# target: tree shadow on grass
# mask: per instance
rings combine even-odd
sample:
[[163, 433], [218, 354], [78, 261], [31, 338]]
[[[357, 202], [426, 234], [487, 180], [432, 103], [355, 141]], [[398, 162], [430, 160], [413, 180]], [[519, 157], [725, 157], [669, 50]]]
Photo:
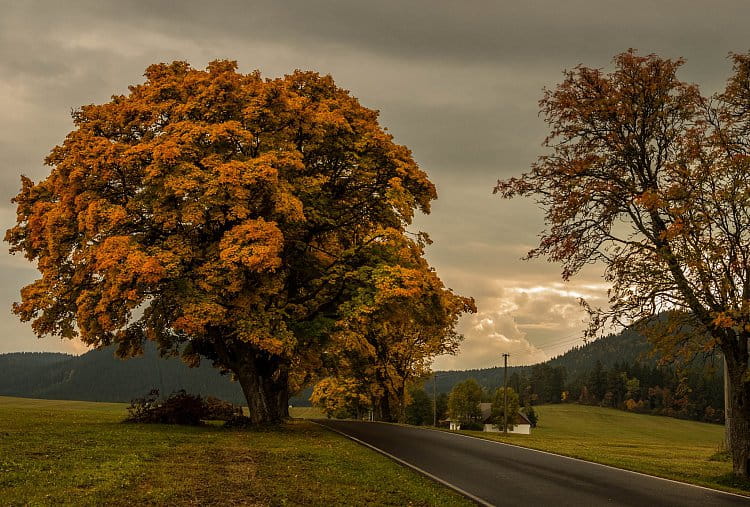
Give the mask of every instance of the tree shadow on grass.
[[745, 492], [750, 493], [750, 480], [743, 478], [735, 476], [732, 472], [728, 474], [722, 475], [715, 478], [715, 482], [720, 485], [734, 488], [739, 489]]

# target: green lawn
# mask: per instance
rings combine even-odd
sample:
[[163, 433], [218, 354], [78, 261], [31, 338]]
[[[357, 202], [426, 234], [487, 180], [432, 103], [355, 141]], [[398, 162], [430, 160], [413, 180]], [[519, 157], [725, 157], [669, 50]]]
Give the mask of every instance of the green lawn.
[[750, 489], [743, 485], [737, 485], [730, 476], [732, 468], [730, 460], [725, 456], [718, 456], [717, 451], [723, 439], [724, 431], [723, 426], [664, 417], [636, 414], [614, 409], [569, 404], [535, 406], [540, 419], [538, 427], [532, 430], [532, 435], [504, 435], [495, 433], [469, 432], [464, 433], [502, 441], [671, 479], [744, 494], [750, 494]]
[[290, 410], [290, 416], [295, 418], [310, 419], [325, 419], [326, 417], [324, 413], [320, 409], [316, 407], [292, 407]]
[[298, 420], [277, 429], [257, 430], [228, 430], [219, 426], [185, 427], [120, 423], [126, 414], [124, 404], [37, 400], [0, 397], [0, 502], [4, 505], [39, 504], [160, 504], [275, 505], [294, 504], [317, 505], [473, 505], [457, 494], [376, 453], [306, 421]]

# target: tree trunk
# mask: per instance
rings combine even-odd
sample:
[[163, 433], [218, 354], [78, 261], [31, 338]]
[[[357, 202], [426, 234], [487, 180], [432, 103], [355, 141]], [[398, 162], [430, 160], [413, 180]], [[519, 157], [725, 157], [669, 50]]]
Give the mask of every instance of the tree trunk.
[[399, 413], [398, 422], [402, 424], [406, 422], [406, 387], [405, 381], [400, 390]]
[[378, 420], [388, 422], [393, 422], [394, 420], [392, 413], [390, 404], [390, 400], [388, 394], [385, 394], [379, 398], [377, 406], [376, 417]]
[[725, 429], [725, 446], [728, 452], [731, 450], [730, 428], [731, 428], [731, 385], [729, 381], [729, 376], [726, 358], [724, 356], [723, 363], [724, 407]]
[[253, 356], [249, 356], [237, 361], [232, 369], [240, 384], [248, 404], [249, 410], [249, 417], [254, 424], [278, 424], [289, 417], [289, 397], [288, 384], [289, 368], [287, 364], [278, 358], [261, 354]]
[[743, 380], [744, 375], [736, 370], [730, 362], [728, 367], [731, 403], [730, 408], [729, 443], [729, 449], [731, 453], [733, 462], [733, 471], [736, 476], [746, 478], [750, 477], [750, 385]]
[[375, 407], [375, 419], [379, 421], [394, 422], [393, 409], [391, 405], [390, 393], [387, 386], [388, 384], [384, 374], [380, 371], [376, 369], [375, 376], [376, 384], [382, 388], [382, 394], [377, 398]]

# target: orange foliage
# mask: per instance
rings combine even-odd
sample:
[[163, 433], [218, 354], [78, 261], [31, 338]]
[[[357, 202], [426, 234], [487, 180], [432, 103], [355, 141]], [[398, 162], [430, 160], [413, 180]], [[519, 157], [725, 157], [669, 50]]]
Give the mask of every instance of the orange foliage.
[[750, 216], [750, 54], [732, 54], [733, 70], [724, 91], [709, 98], [701, 95], [698, 87], [680, 80], [676, 74], [685, 61], [665, 59], [653, 54], [642, 56], [631, 50], [615, 56], [613, 72], [580, 66], [564, 73], [564, 81], [545, 92], [539, 107], [551, 131], [543, 144], [550, 149], [521, 177], [498, 181], [494, 191], [504, 197], [533, 196], [545, 211], [545, 226], [539, 246], [528, 253], [528, 258], [543, 257], [562, 264], [562, 278], [569, 279], [590, 263], [601, 263], [605, 268], [604, 278], [611, 283], [608, 304], [601, 308], [586, 307], [591, 317], [590, 337], [607, 325], [635, 324], [658, 348], [666, 361], [681, 358], [692, 361], [696, 354], [721, 351], [726, 362], [728, 394], [731, 407], [729, 434], [735, 474], [750, 477]]
[[358, 379], [356, 383], [347, 383], [353, 392], [365, 397], [379, 419], [390, 420], [403, 419], [408, 401], [408, 388], [428, 373], [431, 362], [436, 355], [456, 353], [463, 337], [455, 331], [460, 315], [477, 311], [473, 299], [459, 296], [445, 286], [424, 259], [421, 244], [403, 239], [389, 241], [390, 261], [362, 271], [359, 278], [360, 285], [351, 301], [342, 306], [342, 312], [332, 335], [332, 355], [328, 370], [334, 379]]
[[75, 129], [46, 158], [52, 172], [37, 184], [24, 177], [17, 197], [17, 223], [5, 234], [13, 252], [20, 252], [36, 263], [42, 277], [22, 290], [14, 311], [41, 335], [79, 336], [88, 345], [119, 343], [121, 354], [138, 353], [145, 338], [156, 340], [165, 353], [183, 346], [185, 358], [193, 364], [199, 354], [247, 379], [247, 368], [262, 369], [285, 389], [292, 368], [302, 372], [297, 378], [308, 378], [326, 343], [331, 320], [351, 292], [345, 289], [362, 267], [374, 263], [386, 238], [403, 236], [416, 208], [427, 214], [436, 190], [405, 147], [397, 145], [379, 125], [377, 112], [364, 107], [329, 76], [298, 71], [278, 79], [262, 79], [259, 73], [240, 74], [234, 61], [214, 61], [204, 70], [194, 69], [184, 62], [148, 66], [145, 81], [105, 104], [84, 106], [73, 113]]

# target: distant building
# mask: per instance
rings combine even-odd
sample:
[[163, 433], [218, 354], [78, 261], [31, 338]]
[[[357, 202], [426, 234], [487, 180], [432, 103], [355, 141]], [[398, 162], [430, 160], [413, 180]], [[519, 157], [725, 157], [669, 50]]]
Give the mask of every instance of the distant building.
[[[526, 415], [519, 411], [515, 415], [512, 421], [509, 421], [508, 433], [521, 434], [530, 434], [531, 430], [531, 421], [526, 416]], [[499, 432], [501, 431], [492, 420], [491, 409], [491, 403], [480, 403], [480, 408], [482, 412], [482, 417], [484, 425], [483, 431], [488, 432]], [[512, 429], [509, 425], [512, 424]]]
[[[511, 422], [514, 427], [508, 429], [508, 433], [521, 434], [530, 434], [531, 430], [531, 422], [526, 415], [519, 411]], [[501, 431], [492, 420], [492, 403], [480, 403], [480, 407], [482, 415], [481, 420], [483, 427], [483, 431], [488, 432], [499, 432]], [[451, 431], [456, 431], [461, 429], [461, 422], [448, 419], [449, 427]]]

